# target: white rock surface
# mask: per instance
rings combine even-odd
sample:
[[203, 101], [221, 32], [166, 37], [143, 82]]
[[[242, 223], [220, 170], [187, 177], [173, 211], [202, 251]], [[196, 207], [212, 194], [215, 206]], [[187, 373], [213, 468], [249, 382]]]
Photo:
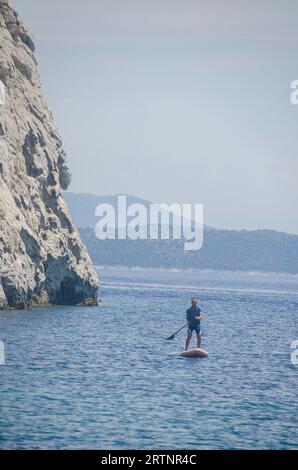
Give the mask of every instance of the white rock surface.
[[34, 52], [35, 48], [33, 38], [20, 21], [18, 15], [6, 0], [0, 0], [0, 80], [2, 84], [2, 93], [0, 97], [0, 308], [24, 308], [37, 305], [56, 304], [95, 304], [97, 300], [98, 278], [93, 268], [88, 254], [74, 226], [66, 204], [61, 195], [61, 189], [67, 189], [71, 178], [70, 172], [67, 166], [62, 141], [53, 121], [53, 117], [43, 98]]

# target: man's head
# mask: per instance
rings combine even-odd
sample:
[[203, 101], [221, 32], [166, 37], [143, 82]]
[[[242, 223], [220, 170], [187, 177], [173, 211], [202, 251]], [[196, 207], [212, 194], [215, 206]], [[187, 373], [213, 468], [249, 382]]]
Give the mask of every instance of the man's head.
[[198, 299], [194, 297], [191, 299], [191, 302], [192, 306], [195, 306], [193, 307], [197, 306], [198, 302]]

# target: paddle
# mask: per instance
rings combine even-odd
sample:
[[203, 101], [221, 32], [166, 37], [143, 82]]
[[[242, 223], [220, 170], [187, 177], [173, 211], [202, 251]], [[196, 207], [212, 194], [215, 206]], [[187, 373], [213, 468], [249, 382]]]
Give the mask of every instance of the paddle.
[[176, 334], [186, 327], [187, 325], [188, 327], [188, 323], [187, 322], [184, 326], [177, 330], [177, 331], [167, 338], [165, 339], [168, 340], [173, 340]]

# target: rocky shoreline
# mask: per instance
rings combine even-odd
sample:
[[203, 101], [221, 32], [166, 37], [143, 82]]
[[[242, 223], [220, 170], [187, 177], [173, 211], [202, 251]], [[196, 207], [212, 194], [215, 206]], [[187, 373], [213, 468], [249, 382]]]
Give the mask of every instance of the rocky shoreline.
[[0, 105], [0, 309], [13, 308], [30, 308], [36, 306], [56, 305], [97, 304], [98, 278], [86, 249], [82, 243], [78, 232], [73, 223], [67, 206], [60, 191], [68, 188], [71, 180], [71, 174], [67, 164], [63, 143], [43, 96], [34, 53], [35, 45], [31, 33], [24, 27], [16, 11], [12, 8], [7, 0], [0, 0], [0, 78], [3, 95]]

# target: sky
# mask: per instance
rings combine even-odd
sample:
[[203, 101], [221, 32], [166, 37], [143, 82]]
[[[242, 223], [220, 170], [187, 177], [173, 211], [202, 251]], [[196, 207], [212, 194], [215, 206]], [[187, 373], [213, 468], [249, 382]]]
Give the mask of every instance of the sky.
[[298, 1], [292, 0], [110, 0], [12, 0], [13, 4], [35, 36], [36, 52], [45, 95], [63, 137], [73, 177], [70, 191], [99, 194], [128, 193], [156, 202], [175, 203], [204, 203], [204, 223], [214, 227], [232, 229], [274, 229], [298, 234], [298, 105], [290, 104], [291, 82], [298, 79]]

